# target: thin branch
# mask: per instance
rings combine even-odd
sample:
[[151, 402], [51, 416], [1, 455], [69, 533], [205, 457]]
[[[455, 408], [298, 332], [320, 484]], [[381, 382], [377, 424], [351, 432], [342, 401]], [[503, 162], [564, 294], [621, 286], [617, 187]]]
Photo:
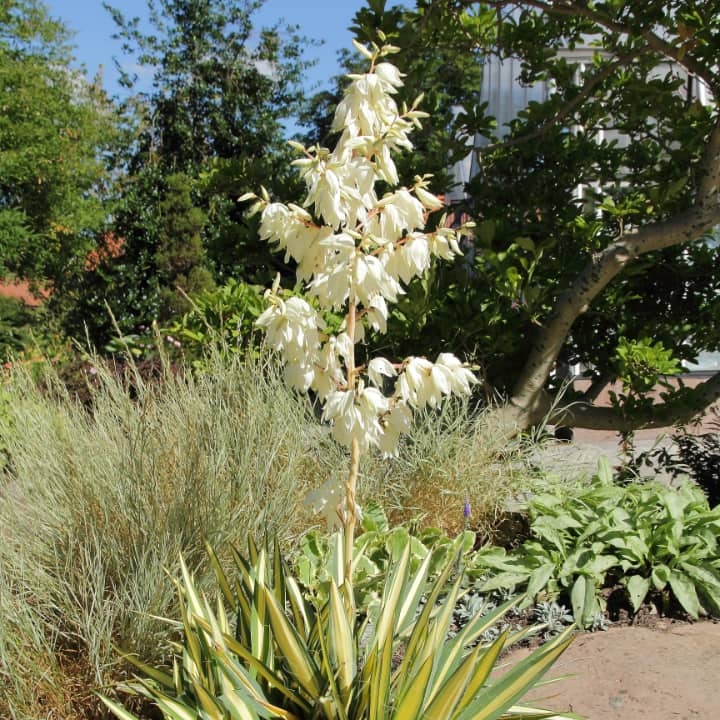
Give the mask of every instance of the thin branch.
[[623, 65], [636, 55], [627, 54], [608, 64], [600, 71], [588, 78], [577, 95], [570, 100], [549, 120], [539, 126], [531, 132], [521, 136], [490, 144], [476, 149], [479, 156], [498, 150], [519, 145], [543, 136], [569, 115], [586, 100], [590, 97], [598, 85], [608, 77], [619, 67]]
[[[623, 23], [615, 21], [592, 9], [587, 5], [574, 2], [555, 2], [549, 3], [543, 0], [526, 0], [521, 3], [498, 0], [490, 4], [500, 8], [510, 5], [523, 5], [536, 8], [550, 15], [568, 17], [581, 17], [600, 26], [613, 33], [628, 36], [634, 33], [633, 29]], [[674, 46], [651, 30], [647, 30], [641, 35], [649, 48], [665, 56], [688, 70], [690, 74], [700, 77], [711, 87], [717, 87], [717, 75], [715, 71], [699, 62], [687, 50], [684, 46]], [[470, 1], [465, 4], [470, 5]]]

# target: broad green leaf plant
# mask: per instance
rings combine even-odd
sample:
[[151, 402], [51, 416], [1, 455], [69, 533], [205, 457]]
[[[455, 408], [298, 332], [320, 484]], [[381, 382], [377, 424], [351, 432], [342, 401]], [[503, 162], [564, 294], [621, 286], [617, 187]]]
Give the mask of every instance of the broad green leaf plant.
[[687, 481], [676, 488], [659, 483], [639, 483], [621, 487], [613, 482], [608, 464], [604, 461], [594, 483], [573, 496], [562, 490], [538, 494], [529, 503], [531, 538], [514, 551], [491, 547], [481, 550], [472, 560], [474, 572], [491, 574], [480, 586], [481, 591], [516, 588], [525, 590], [527, 604], [538, 598], [569, 598], [577, 626], [589, 628], [605, 608], [600, 590], [622, 585], [634, 613], [654, 593], [666, 604], [673, 598], [692, 619], [704, 615], [720, 616], [720, 506], [710, 509], [701, 489]]
[[[427, 178], [418, 177], [413, 188], [399, 187], [392, 153], [413, 148], [408, 135], [424, 115], [417, 107], [398, 109], [392, 97], [402, 82], [399, 71], [385, 59], [396, 48], [355, 45], [371, 64], [368, 73], [349, 76], [351, 82], [336, 112], [333, 128], [341, 134], [335, 150], [295, 145], [302, 156], [295, 162], [308, 188], [303, 206], [252, 196], [261, 212], [260, 234], [297, 262], [297, 274], [311, 298], [283, 295], [277, 284], [268, 294], [269, 306], [256, 321], [285, 364], [286, 382], [302, 391], [312, 390], [324, 405], [323, 418], [331, 425], [333, 438], [350, 449], [348, 475], [316, 492], [315, 500], [341, 528], [330, 538], [323, 593], [302, 588], [277, 549], [259, 551], [251, 540], [247, 560], [236, 553], [233, 577], [226, 574], [210, 550], [222, 596], [215, 607], [200, 594], [186, 568], [180, 585], [183, 643], [177, 645], [173, 671], [154, 670], [131, 658], [149, 678], [132, 687], [156, 703], [166, 718], [266, 718], [345, 720], [473, 720], [504, 718], [571, 718], [516, 704], [571, 642], [569, 630], [495, 680], [490, 674], [509, 639], [506, 632], [488, 646], [481, 639], [510, 606], [476, 617], [450, 638], [454, 607], [463, 593], [458, 569], [465, 539], [460, 536], [443, 558], [428, 552], [421, 560], [413, 556], [411, 542], [403, 543], [386, 568], [380, 601], [359, 608], [352, 580], [363, 557], [362, 546], [354, 548], [355, 527], [360, 513], [356, 499], [360, 455], [372, 445], [387, 454], [395, 452], [400, 435], [410, 427], [413, 409], [438, 406], [448, 394], [468, 394], [477, 378], [455, 356], [442, 352], [435, 362], [416, 356], [395, 364], [381, 357], [361, 363], [356, 350], [368, 330], [385, 331], [389, 305], [403, 293], [403, 284], [426, 271], [434, 257], [448, 259], [459, 253], [458, 232], [440, 220], [432, 231], [426, 230], [427, 215], [443, 206], [427, 189]], [[323, 319], [323, 310], [344, 316], [339, 332], [331, 332]], [[119, 718], [134, 717], [111, 700], [105, 701]]]

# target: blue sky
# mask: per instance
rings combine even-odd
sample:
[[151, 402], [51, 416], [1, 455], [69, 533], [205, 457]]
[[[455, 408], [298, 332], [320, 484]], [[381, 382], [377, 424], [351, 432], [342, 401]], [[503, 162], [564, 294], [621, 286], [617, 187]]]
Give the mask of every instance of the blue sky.
[[[308, 59], [317, 59], [318, 63], [308, 75], [308, 84], [325, 83], [329, 78], [338, 73], [337, 50], [350, 46], [352, 37], [347, 29], [356, 11], [366, 3], [361, 0], [266, 0], [263, 6], [254, 17], [258, 27], [282, 18], [288, 23], [301, 25], [301, 33], [311, 38], [325, 40], [324, 46], [308, 48]], [[103, 77], [106, 89], [112, 94], [118, 91], [113, 56], [122, 61], [119, 42], [110, 39], [115, 27], [109, 15], [102, 6], [102, 0], [45, 0], [53, 17], [62, 19], [70, 29], [76, 32], [74, 41], [77, 60], [86, 66], [89, 75], [93, 77], [101, 64], [104, 69]], [[120, 8], [126, 17], [145, 17], [147, 7], [146, 0], [109, 0], [109, 4]]]

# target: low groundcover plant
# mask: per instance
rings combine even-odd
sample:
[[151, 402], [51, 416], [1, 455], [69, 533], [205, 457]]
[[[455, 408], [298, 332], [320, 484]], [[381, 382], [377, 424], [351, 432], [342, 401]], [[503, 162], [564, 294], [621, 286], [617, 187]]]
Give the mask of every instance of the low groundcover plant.
[[[361, 361], [358, 348], [368, 332], [385, 332], [390, 303], [396, 302], [406, 284], [427, 271], [433, 258], [450, 259], [459, 254], [459, 236], [469, 228], [450, 229], [442, 216], [428, 229], [431, 214], [442, 209], [442, 202], [428, 190], [429, 177], [416, 177], [412, 188], [400, 187], [392, 153], [413, 148], [408, 135], [425, 115], [414, 106], [399, 109], [393, 97], [402, 83], [401, 74], [386, 58], [398, 49], [389, 47], [355, 45], [371, 64], [368, 73], [349, 75], [351, 82], [335, 114], [333, 129], [341, 134], [334, 150], [293, 144], [302, 156], [295, 162], [308, 189], [303, 205], [272, 202], [266, 193], [245, 196], [261, 214], [260, 234], [297, 263], [297, 279], [306, 286], [307, 297], [283, 294], [278, 283], [266, 294], [270, 305], [257, 320], [284, 364], [286, 381], [294, 388], [316, 394], [334, 439], [349, 449], [349, 468], [344, 478], [333, 479], [315, 494], [315, 502], [341, 530], [331, 538], [328, 593], [321, 599], [305, 591], [275, 549], [271, 560], [250, 541], [248, 559], [235, 555], [236, 575], [230, 579], [216, 562], [217, 577], [223, 595], [215, 609], [197, 591], [187, 570], [181, 584], [183, 644], [178, 645], [174, 670], [166, 673], [139, 665], [150, 676], [133, 687], [156, 702], [167, 718], [305, 718], [478, 720], [482, 718], [551, 717], [552, 713], [515, 705], [571, 641], [568, 632], [544, 646], [495, 682], [489, 675], [508, 639], [506, 633], [487, 646], [480, 639], [507, 608], [476, 618], [451, 639], [449, 633], [454, 607], [462, 592], [458, 568], [462, 539], [432, 576], [429, 556], [413, 570], [409, 545], [387, 569], [381, 601], [373, 607], [359, 607], [351, 580], [362, 553], [354, 553], [354, 530], [361, 512], [356, 497], [361, 453], [373, 447], [386, 454], [395, 454], [400, 436], [410, 429], [413, 410], [436, 407], [451, 394], [468, 395], [477, 379], [452, 353], [441, 353], [435, 361], [413, 356], [398, 364], [381, 357]], [[344, 318], [337, 331], [331, 333], [325, 318], [331, 312]], [[116, 703], [106, 702], [121, 719], [133, 717]], [[376, 190], [379, 184], [388, 189], [381, 197]]]

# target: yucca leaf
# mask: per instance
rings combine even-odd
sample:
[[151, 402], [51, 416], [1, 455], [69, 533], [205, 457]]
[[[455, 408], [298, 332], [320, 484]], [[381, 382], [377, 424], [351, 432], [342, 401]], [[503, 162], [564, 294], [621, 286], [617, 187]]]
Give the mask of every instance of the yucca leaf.
[[[311, 707], [301, 695], [288, 685], [287, 680], [252, 655], [247, 648], [230, 636], [225, 638], [228, 651], [233, 653], [255, 670], [260, 678], [271, 688], [279, 692], [306, 713], [310, 713]], [[247, 689], [253, 699], [264, 707], [273, 708], [279, 715], [286, 712], [267, 703], [261, 690], [256, 684], [255, 679], [247, 675], [242, 667], [238, 666], [225, 652], [218, 651], [218, 657], [222, 671], [232, 678], [234, 678]], [[289, 711], [287, 717], [294, 717]]]
[[511, 708], [502, 716], [501, 720], [588, 720], [585, 718], [573, 713], [558, 713], [534, 707], [518, 706], [516, 705]]
[[273, 547], [273, 569], [272, 580], [276, 598], [280, 604], [284, 604], [286, 597], [285, 579], [287, 574], [287, 567], [282, 557], [279, 542], [275, 537]]
[[433, 627], [434, 642], [431, 640], [438, 651], [442, 651], [446, 644], [445, 640], [450, 629], [455, 609], [456, 602], [459, 594], [461, 578], [458, 577], [445, 598], [439, 609], [434, 616], [434, 629]]
[[462, 712], [465, 708], [469, 706], [473, 699], [479, 692], [488, 679], [492, 671], [495, 667], [498, 659], [505, 646], [508, 633], [505, 630], [493, 643], [486, 647], [479, 646], [481, 649], [481, 656], [476, 660], [473, 673], [463, 695], [458, 702], [458, 711]]
[[194, 679], [192, 679], [192, 684], [195, 694], [199, 701], [205, 715], [207, 716], [208, 720], [223, 720], [224, 714], [222, 710], [217, 704], [214, 699], [203, 686]]
[[229, 714], [232, 720], [258, 720], [258, 714], [252, 710], [239, 693], [234, 688], [227, 688], [220, 699], [224, 707]]
[[182, 557], [180, 557], [180, 562], [183, 581], [183, 590], [189, 610], [195, 614], [202, 615], [203, 605], [195, 587], [195, 585], [191, 575]]
[[332, 580], [330, 585], [328, 638], [330, 643], [331, 654], [334, 658], [335, 665], [333, 669], [337, 674], [342, 694], [346, 695], [352, 685], [357, 669], [357, 657], [352, 624], [348, 616], [348, 609], [336, 584]]
[[464, 697], [467, 688], [476, 671], [476, 666], [482, 647], [477, 645], [456, 668], [448, 678], [447, 673], [436, 673], [432, 680], [432, 687], [429, 691], [429, 697], [423, 715], [423, 720], [449, 720], [457, 715], [456, 708]]
[[248, 558], [250, 567], [256, 566], [258, 561], [258, 548], [253, 536], [250, 534], [248, 534]]
[[153, 667], [141, 661], [136, 657], [130, 654], [117, 650], [118, 654], [125, 660], [132, 664], [136, 668], [159, 684], [171, 690], [175, 688], [173, 676], [168, 673]]
[[395, 705], [393, 712], [392, 720], [419, 720], [424, 702], [426, 690], [432, 674], [434, 657], [428, 656], [415, 674], [408, 678], [402, 693], [396, 692]]
[[310, 653], [306, 644], [284, 614], [284, 609], [279, 606], [273, 594], [265, 588], [262, 589], [266, 594], [266, 605], [276, 644], [283, 656], [288, 666], [288, 670], [295, 677], [302, 688], [311, 697], [317, 697], [321, 694], [320, 676], [318, 668]]
[[427, 575], [432, 559], [431, 553], [428, 553], [420, 565], [409, 583], [407, 583], [403, 589], [402, 594], [404, 598], [399, 608], [396, 626], [396, 635], [401, 635], [414, 621], [417, 614], [417, 607], [424, 593], [427, 580]]
[[290, 607], [293, 617], [293, 623], [303, 637], [307, 638], [314, 619], [314, 611], [305, 600], [297, 582], [291, 574], [286, 577], [286, 597]]
[[235, 594], [232, 589], [225, 573], [211, 545], [206, 542], [205, 547], [221, 591], [223, 596], [230, 607], [234, 607], [236, 604]]
[[[321, 697], [317, 697], [316, 704], [323, 708], [324, 717], [342, 720], [348, 720], [347, 713], [352, 693], [343, 694], [337, 682], [337, 673], [335, 669], [330, 636], [324, 632], [322, 628], [328, 628], [329, 620], [324, 622], [318, 632], [317, 636], [320, 649], [322, 674], [326, 687]], [[329, 608], [329, 602], [325, 609]]]
[[127, 710], [124, 707], [102, 695], [99, 695], [100, 700], [110, 709], [113, 714], [121, 720], [138, 720], [138, 718]]
[[177, 720], [197, 720], [197, 712], [190, 707], [179, 701], [159, 693], [153, 693], [152, 699], [158, 706], [165, 716]]
[[393, 638], [400, 601], [405, 590], [410, 559], [410, 547], [406, 545], [399, 559], [392, 567], [384, 588], [383, 597], [375, 617], [375, 626], [374, 641], [381, 645]]
[[481, 689], [467, 709], [458, 716], [458, 720], [494, 720], [499, 717], [532, 688], [537, 681], [557, 659], [572, 641], [574, 629], [571, 627], [549, 643], [535, 650], [531, 655], [519, 662], [497, 681]]
[[192, 662], [196, 667], [202, 664], [202, 649], [198, 638], [190, 621], [189, 614], [184, 602], [180, 602], [180, 610], [184, 631], [185, 643], [183, 649], [183, 664], [186, 665], [188, 661]]
[[432, 584], [419, 617], [415, 620], [411, 634], [407, 642], [403, 659], [395, 674], [399, 679], [397, 693], [404, 694], [408, 685], [412, 683], [412, 679], [416, 672], [414, 668], [418, 665], [423, 666], [428, 655], [433, 653], [436, 648], [432, 643], [431, 637], [436, 631], [436, 625], [431, 624], [431, 617], [437, 610], [436, 606], [441, 592], [445, 587], [456, 566], [456, 557], [449, 554], [445, 561], [445, 565], [439, 576]]
[[251, 649], [254, 655], [271, 667], [273, 666], [272, 654], [273, 654], [268, 622], [267, 599], [270, 594], [265, 584], [267, 576], [266, 554], [264, 549], [258, 553], [254, 568], [255, 579], [250, 619], [250, 631]]
[[362, 686], [369, 688], [368, 720], [380, 720], [384, 719], [389, 700], [392, 674], [392, 662], [394, 646], [393, 637], [388, 637], [382, 645], [374, 644], [363, 668], [362, 681]]

